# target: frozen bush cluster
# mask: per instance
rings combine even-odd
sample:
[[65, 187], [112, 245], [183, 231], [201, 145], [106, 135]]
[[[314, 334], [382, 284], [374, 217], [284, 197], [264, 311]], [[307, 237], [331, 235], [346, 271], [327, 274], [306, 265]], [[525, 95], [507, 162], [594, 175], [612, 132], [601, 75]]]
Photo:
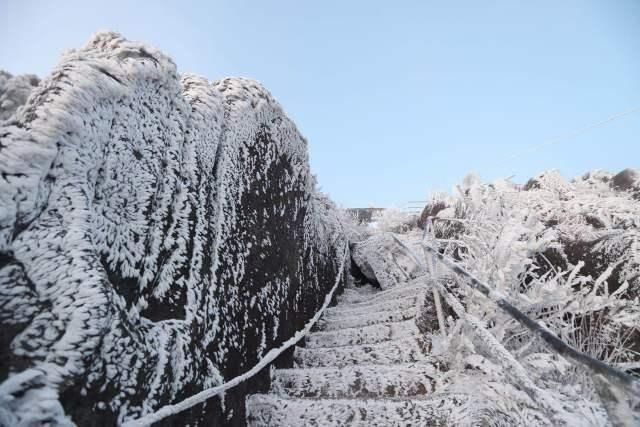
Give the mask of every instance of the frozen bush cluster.
[[[640, 204], [634, 192], [635, 171], [626, 171], [626, 186], [617, 185], [612, 174], [595, 171], [568, 182], [556, 171], [548, 171], [532, 179], [523, 187], [506, 180], [485, 184], [476, 175], [469, 175], [452, 195], [438, 194], [426, 208], [420, 222], [439, 250], [482, 281], [489, 284], [523, 312], [543, 324], [575, 348], [632, 374], [640, 372], [640, 248], [638, 244]], [[506, 419], [505, 424], [604, 424], [611, 414], [604, 410], [608, 403], [599, 390], [600, 385], [590, 372], [575, 367], [554, 353], [540, 340], [487, 299], [436, 264], [434, 272], [446, 289], [448, 308], [448, 337], [440, 342], [440, 350], [452, 360], [446, 387], [454, 392], [474, 385], [492, 404], [485, 408], [463, 408], [464, 417], [478, 410], [491, 411]]]
[[39, 83], [38, 77], [32, 74], [13, 76], [6, 71], [0, 70], [0, 123], [14, 115], [19, 108], [26, 103], [28, 97], [32, 91]]

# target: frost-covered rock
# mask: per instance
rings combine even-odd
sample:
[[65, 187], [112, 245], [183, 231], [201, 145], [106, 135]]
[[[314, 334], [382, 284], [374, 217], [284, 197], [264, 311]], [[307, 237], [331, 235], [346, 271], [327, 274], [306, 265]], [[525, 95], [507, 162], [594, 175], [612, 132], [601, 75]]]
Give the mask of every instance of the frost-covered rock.
[[[314, 179], [309, 170], [306, 141], [267, 90], [255, 81], [234, 77], [211, 83], [193, 75], [179, 75], [171, 59], [148, 45], [131, 42], [112, 32], [95, 35], [84, 48], [68, 52], [51, 75], [41, 82], [15, 116], [0, 129], [0, 382], [0, 416], [31, 423], [115, 424], [148, 413], [248, 371], [266, 352], [292, 336], [317, 310], [335, 279], [346, 243], [340, 216], [332, 203], [316, 192]], [[179, 415], [179, 424], [220, 424], [244, 419], [244, 393], [266, 386], [266, 373], [232, 390], [223, 401], [213, 399]], [[30, 371], [39, 375], [16, 381]]]
[[611, 186], [616, 190], [621, 191], [625, 191], [631, 193], [636, 200], [640, 200], [640, 174], [639, 170], [627, 168], [614, 176], [611, 181]]
[[32, 90], [39, 84], [39, 80], [37, 76], [29, 74], [14, 76], [5, 71], [0, 70], [0, 122], [9, 119], [21, 106], [25, 104]]
[[413, 254], [409, 252], [395, 240], [392, 233], [381, 233], [373, 236], [361, 242], [352, 244], [351, 253], [352, 259], [355, 264], [363, 275], [372, 283], [377, 284], [384, 290], [391, 288], [401, 282], [408, 281], [418, 276], [421, 271], [421, 267], [418, 261]]

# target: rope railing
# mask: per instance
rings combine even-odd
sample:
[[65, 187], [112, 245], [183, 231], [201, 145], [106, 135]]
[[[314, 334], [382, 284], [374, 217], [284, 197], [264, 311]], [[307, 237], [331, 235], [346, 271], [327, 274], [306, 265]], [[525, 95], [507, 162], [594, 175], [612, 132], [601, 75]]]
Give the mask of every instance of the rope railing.
[[147, 426], [184, 411], [213, 397], [221, 394], [254, 376], [266, 367], [285, 351], [295, 345], [310, 332], [332, 300], [334, 294], [340, 283], [344, 270], [349, 252], [348, 239], [344, 251], [335, 282], [331, 290], [325, 297], [324, 303], [312, 319], [310, 319], [302, 330], [298, 331], [295, 335], [285, 342], [278, 348], [270, 350], [255, 366], [245, 373], [230, 380], [220, 385], [206, 389], [175, 404], [166, 405], [162, 407], [155, 412], [145, 415], [138, 419], [129, 421], [123, 423], [121, 427], [138, 427]]

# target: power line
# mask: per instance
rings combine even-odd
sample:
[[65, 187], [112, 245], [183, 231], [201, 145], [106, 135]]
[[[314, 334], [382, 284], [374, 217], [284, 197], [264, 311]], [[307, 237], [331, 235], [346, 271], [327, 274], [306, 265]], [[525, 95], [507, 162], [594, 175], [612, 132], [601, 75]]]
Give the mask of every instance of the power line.
[[542, 148], [562, 142], [562, 141], [574, 138], [593, 129], [604, 125], [620, 118], [631, 114], [640, 111], [640, 107], [636, 107], [613, 115], [605, 119], [568, 133], [536, 145], [530, 146], [527, 150], [520, 153], [517, 153], [504, 160], [500, 164], [501, 166], [508, 162], [536, 151]]

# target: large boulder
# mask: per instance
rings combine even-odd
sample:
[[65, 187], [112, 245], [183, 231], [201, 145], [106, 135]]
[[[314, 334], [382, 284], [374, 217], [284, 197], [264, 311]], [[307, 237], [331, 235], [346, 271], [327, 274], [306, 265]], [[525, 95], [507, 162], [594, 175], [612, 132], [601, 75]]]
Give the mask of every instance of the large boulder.
[[373, 284], [384, 290], [417, 277], [422, 273], [421, 263], [416, 257], [415, 251], [409, 251], [405, 246], [401, 245], [392, 233], [382, 233], [374, 235], [363, 241], [351, 245], [351, 256], [355, 265], [364, 276]]
[[[131, 42], [112, 32], [95, 35], [84, 48], [67, 53], [52, 74], [39, 84], [24, 107], [0, 132], [0, 423], [110, 425], [136, 418], [248, 371], [268, 351], [288, 339], [314, 314], [335, 282], [346, 246], [340, 215], [332, 203], [318, 193], [308, 165], [307, 143], [268, 91], [255, 81], [233, 77], [212, 83], [198, 76], [179, 76], [172, 60], [150, 46]], [[244, 423], [244, 394], [268, 388], [268, 371], [217, 399], [212, 399], [178, 415], [180, 425], [215, 425]]]

